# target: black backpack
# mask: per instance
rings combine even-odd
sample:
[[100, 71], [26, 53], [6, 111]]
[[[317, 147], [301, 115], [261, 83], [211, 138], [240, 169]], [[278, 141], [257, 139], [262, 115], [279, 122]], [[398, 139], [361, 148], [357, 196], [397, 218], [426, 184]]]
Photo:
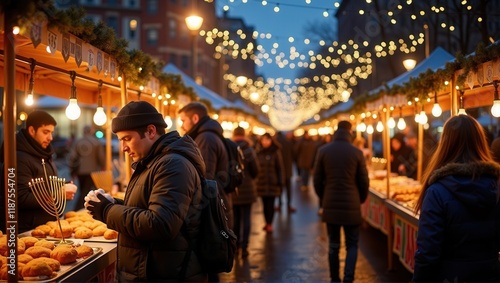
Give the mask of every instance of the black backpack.
[[[197, 168], [198, 173], [201, 181], [202, 197], [200, 204], [197, 208], [200, 213], [200, 221], [198, 243], [193, 243], [189, 237], [189, 233], [186, 234], [190, 243], [190, 249], [194, 250], [204, 271], [210, 273], [231, 272], [233, 265], [234, 257], [237, 247], [237, 238], [233, 231], [229, 228], [228, 224], [227, 209], [223, 200], [220, 196], [217, 186], [217, 181], [206, 179]], [[184, 280], [185, 275], [191, 252], [188, 252], [185, 256], [181, 273], [181, 279]], [[186, 155], [180, 154], [190, 161], [192, 161]]]
[[215, 133], [223, 142], [225, 146], [226, 150], [228, 154], [228, 161], [227, 178], [223, 185], [222, 189], [227, 193], [235, 192], [238, 186], [242, 184], [244, 176], [244, 162], [245, 158], [242, 150], [239, 145], [230, 139], [226, 138], [214, 130], [209, 129], [204, 131], [209, 131]]

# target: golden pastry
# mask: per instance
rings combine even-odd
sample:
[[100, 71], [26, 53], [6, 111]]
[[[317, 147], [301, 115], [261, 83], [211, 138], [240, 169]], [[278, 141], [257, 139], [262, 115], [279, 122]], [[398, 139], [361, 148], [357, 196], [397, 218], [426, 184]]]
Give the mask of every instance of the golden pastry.
[[35, 243], [39, 241], [37, 238], [30, 236], [25, 236], [27, 237], [22, 237], [21, 240], [25, 243], [25, 247], [28, 248], [33, 247]]
[[33, 260], [24, 265], [24, 266], [21, 273], [23, 278], [26, 280], [30, 280], [30, 278], [35, 277], [38, 279], [46, 279], [51, 277], [53, 272], [51, 267], [45, 262], [41, 260]]
[[94, 254], [94, 252], [92, 248], [88, 246], [84, 245], [82, 245], [75, 248], [78, 254], [78, 258], [85, 258], [90, 256]]
[[78, 215], [77, 212], [73, 211], [70, 211], [66, 212], [64, 216], [65, 220], [67, 220], [69, 218], [76, 217]]
[[33, 237], [40, 238], [46, 238], [46, 237], [48, 233], [47, 233], [40, 229], [36, 229], [32, 230], [31, 234]]
[[48, 234], [52, 237], [57, 238], [62, 238], [63, 236], [66, 238], [71, 237], [73, 233], [73, 230], [69, 224], [67, 225], [62, 226], [62, 234], [59, 228], [59, 227], [52, 229], [50, 233]]
[[46, 257], [41, 257], [36, 259], [36, 260], [40, 260], [45, 262], [51, 267], [53, 271], [59, 271], [60, 269], [60, 262], [54, 259]]
[[51, 250], [53, 250], [55, 246], [55, 244], [53, 242], [45, 240], [46, 239], [43, 239], [36, 242], [34, 246], [39, 246], [47, 248]]
[[116, 239], [117, 239], [118, 235], [118, 232], [114, 230], [110, 229], [108, 229], [103, 235], [105, 239], [109, 240]]
[[75, 262], [77, 258], [78, 254], [76, 250], [70, 246], [65, 245], [61, 245], [56, 247], [55, 247], [53, 251], [51, 252], [50, 257], [51, 258], [58, 260], [62, 265], [67, 264]]
[[33, 258], [46, 257], [50, 257], [51, 251], [50, 249], [42, 246], [35, 246], [28, 248], [25, 253], [33, 257]]
[[44, 225], [40, 225], [35, 228], [35, 230], [41, 230], [47, 235], [49, 234], [52, 229], [49, 225], [43, 224]]
[[[8, 280], [8, 267], [7, 265], [3, 265], [0, 269], [0, 280]], [[23, 269], [25, 265], [24, 263], [18, 263], [18, 279], [23, 279], [22, 274]]]
[[92, 237], [93, 235], [93, 231], [88, 228], [85, 227], [81, 229], [78, 229], [75, 231], [74, 236], [77, 239], [87, 239]]
[[18, 256], [18, 262], [26, 264], [27, 263], [32, 260], [33, 260], [33, 257], [28, 254], [24, 253], [26, 254], [22, 254]]
[[105, 225], [100, 225], [93, 229], [93, 236], [103, 236], [107, 229], [107, 226]]

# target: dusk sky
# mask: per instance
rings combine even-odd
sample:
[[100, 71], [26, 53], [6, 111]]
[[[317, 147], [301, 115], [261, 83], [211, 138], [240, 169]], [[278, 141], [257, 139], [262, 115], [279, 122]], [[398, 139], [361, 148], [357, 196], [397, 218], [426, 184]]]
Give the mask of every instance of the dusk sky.
[[[221, 14], [225, 5], [229, 6], [228, 17], [239, 17], [244, 19], [246, 25], [251, 26], [260, 33], [272, 33], [272, 39], [258, 39], [257, 43], [262, 45], [269, 52], [276, 41], [279, 45], [277, 52], [283, 52], [289, 55], [291, 46], [295, 46], [300, 53], [307, 53], [308, 50], [314, 48], [313, 43], [308, 46], [303, 42], [306, 37], [304, 30], [309, 23], [317, 23], [322, 22], [335, 23], [332, 19], [336, 9], [333, 4], [339, 0], [289, 0], [267, 1], [267, 5], [263, 6], [262, 0], [221, 0], [216, 1], [218, 14]], [[298, 68], [292, 69], [288, 66], [281, 68], [274, 63], [270, 64], [264, 63], [264, 67], [260, 67], [256, 70], [269, 78], [295, 78]], [[295, 40], [292, 44], [287, 40], [291, 35]], [[329, 18], [324, 18], [323, 13], [328, 10]], [[279, 8], [279, 12], [273, 11], [277, 5]]]

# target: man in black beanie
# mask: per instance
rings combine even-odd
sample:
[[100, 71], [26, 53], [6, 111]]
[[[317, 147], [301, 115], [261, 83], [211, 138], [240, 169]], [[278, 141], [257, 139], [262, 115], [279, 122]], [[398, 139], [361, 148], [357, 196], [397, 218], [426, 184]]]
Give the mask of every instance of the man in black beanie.
[[[190, 240], [195, 244], [198, 240], [198, 233], [200, 220], [198, 210], [201, 200], [201, 181], [196, 169], [205, 172], [205, 165], [195, 142], [188, 136], [181, 137], [176, 130], [165, 134], [166, 124], [161, 114], [149, 103], [142, 101], [133, 101], [124, 106], [112, 121], [112, 130], [121, 142], [122, 150], [130, 156], [133, 161], [132, 167], [134, 171], [129, 182], [124, 200], [114, 199], [108, 195], [95, 192], [97, 200], [89, 194], [85, 205], [95, 219], [105, 222], [109, 228], [119, 232], [117, 248], [117, 281], [123, 282], [155, 281], [159, 282], [176, 281], [207, 281], [207, 275], [203, 272], [197, 257], [189, 245]], [[181, 270], [185, 270], [184, 274], [180, 274]]]
[[[322, 201], [322, 220], [326, 223], [329, 240], [329, 262], [331, 282], [353, 282], [357, 256], [359, 233], [359, 228], [362, 222], [360, 206], [367, 198], [369, 183], [368, 175], [363, 152], [352, 144], [351, 123], [347, 121], [340, 121], [331, 143], [325, 144], [319, 148], [315, 162], [314, 181], [314, 187], [318, 196]], [[347, 252], [345, 260], [344, 277], [340, 281], [339, 268], [340, 228], [343, 227]]]

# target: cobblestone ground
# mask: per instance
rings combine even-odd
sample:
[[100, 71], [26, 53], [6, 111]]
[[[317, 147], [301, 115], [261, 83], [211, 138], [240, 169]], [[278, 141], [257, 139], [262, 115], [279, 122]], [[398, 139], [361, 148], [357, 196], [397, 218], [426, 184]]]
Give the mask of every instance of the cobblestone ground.
[[[318, 201], [312, 188], [307, 191], [300, 191], [297, 186], [293, 191], [293, 205], [297, 208], [297, 212], [291, 214], [284, 210], [276, 213], [273, 225], [274, 231], [270, 233], [263, 232], [264, 221], [260, 201], [254, 204], [252, 214], [252, 227], [249, 250], [249, 257], [244, 260], [240, 257], [236, 260], [232, 272], [220, 274], [220, 282], [330, 282], [328, 263], [328, 242], [326, 228], [317, 213], [318, 209]], [[377, 230], [365, 224], [361, 230], [357, 265], [356, 269], [355, 282], [409, 282], [412, 275], [401, 265], [394, 255], [393, 258], [393, 271], [387, 271], [387, 237]], [[340, 256], [342, 273], [345, 256], [345, 248], [342, 246]]]

